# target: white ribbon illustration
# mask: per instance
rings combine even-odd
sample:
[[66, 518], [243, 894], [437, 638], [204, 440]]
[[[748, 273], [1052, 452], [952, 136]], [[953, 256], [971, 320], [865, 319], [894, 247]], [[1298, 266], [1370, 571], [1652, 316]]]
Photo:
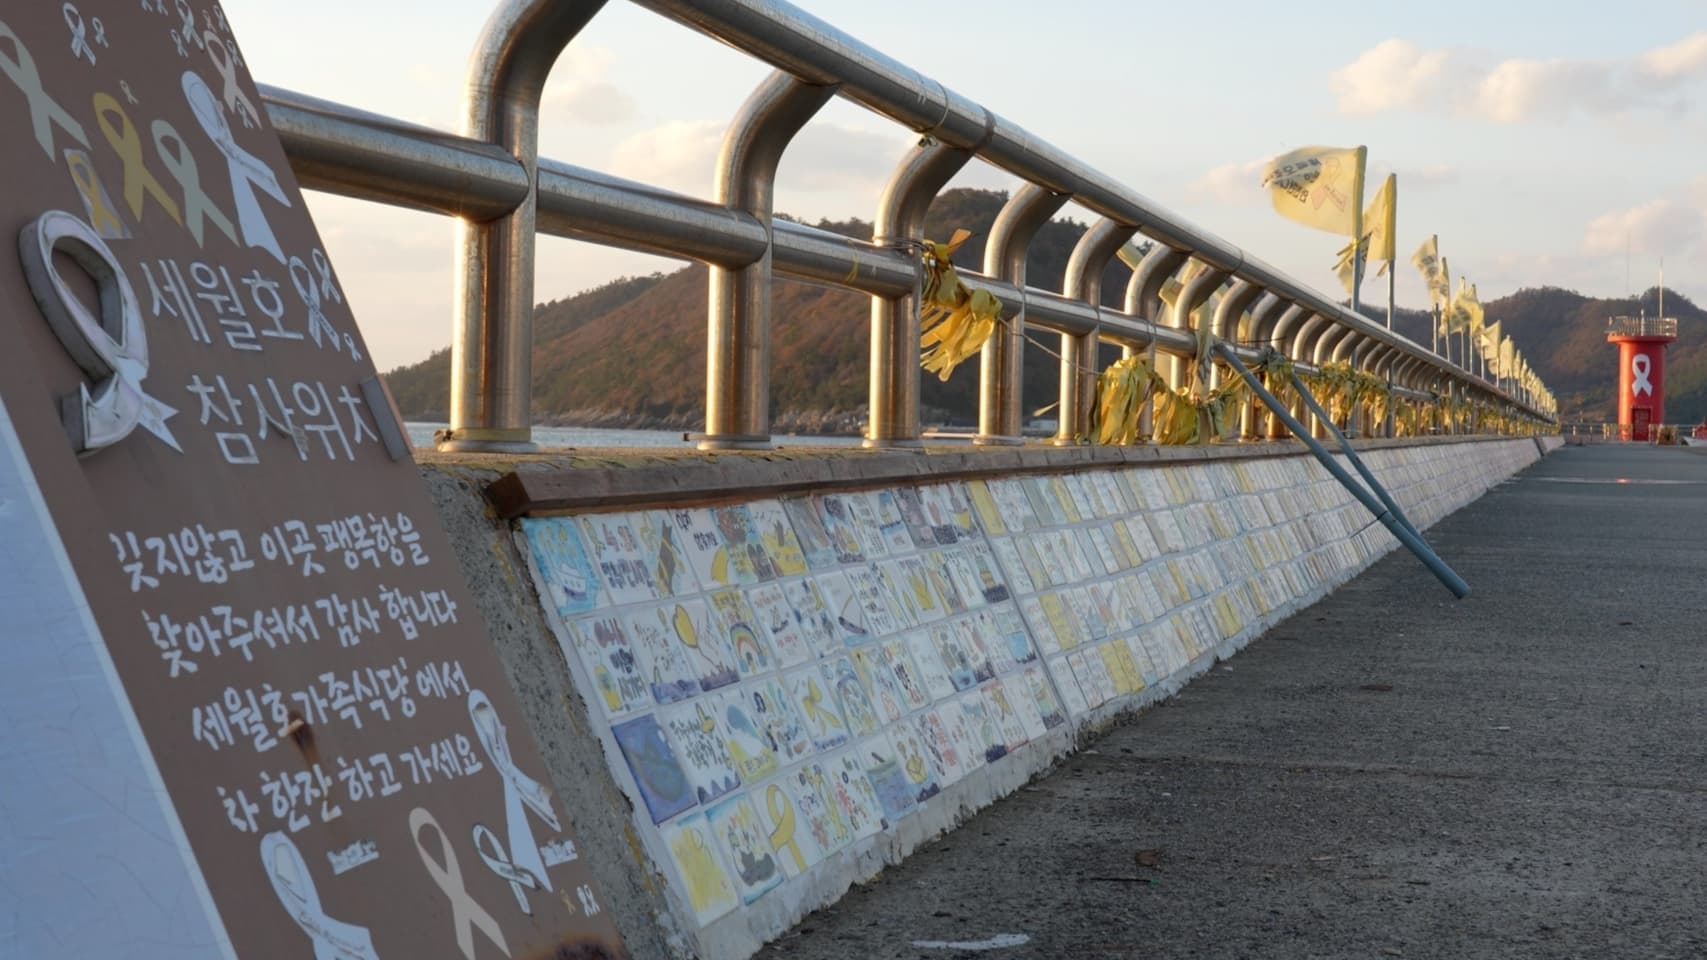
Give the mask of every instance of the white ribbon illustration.
[[298, 257], [292, 256], [289, 260], [289, 272], [296, 291], [307, 309], [309, 321], [309, 331], [316, 346], [323, 346], [323, 332], [330, 340], [331, 349], [341, 352], [340, 334], [325, 315], [322, 305], [323, 297], [319, 286], [310, 267]]
[[560, 822], [552, 808], [550, 790], [515, 767], [510, 753], [505, 727], [483, 690], [471, 690], [467, 704], [475, 732], [493, 767], [503, 782], [507, 829], [509, 862], [515, 868], [531, 873], [545, 890], [553, 890], [528, 819], [527, 810], [531, 809], [555, 832], [561, 832]]
[[[19, 240], [20, 256], [26, 279], [39, 308], [68, 354], [96, 385], [92, 392], [87, 384], [81, 384], [74, 445], [80, 455], [120, 442], [139, 425], [182, 454], [182, 448], [165, 422], [179, 412], [142, 390], [150, 367], [146, 332], [136, 295], [115, 255], [91, 226], [68, 212], [48, 211], [22, 230]], [[69, 256], [97, 285], [99, 317], [90, 311], [61, 277], [53, 257], [56, 252]]]
[[531, 916], [531, 907], [528, 897], [529, 892], [539, 889], [539, 883], [531, 873], [516, 866], [505, 854], [503, 846], [494, 833], [486, 826], [477, 823], [473, 832], [474, 847], [488, 868], [495, 874], [509, 883], [521, 911], [525, 915]]
[[306, 862], [292, 840], [282, 832], [275, 831], [264, 836], [259, 844], [263, 867], [281, 905], [312, 942], [315, 960], [378, 960], [369, 931], [365, 928], [330, 918], [325, 914]]
[[1649, 379], [1651, 368], [1651, 358], [1645, 354], [1636, 354], [1632, 360], [1632, 371], [1635, 377], [1631, 389], [1633, 397], [1641, 396], [1645, 394], [1652, 395], [1653, 387]]
[[87, 58], [91, 66], [96, 64], [95, 54], [87, 39], [87, 26], [74, 3], [66, 2], [62, 9], [64, 19], [71, 32], [71, 48], [74, 58]]
[[[501, 925], [469, 895], [465, 887], [458, 859], [446, 835], [432, 814], [424, 808], [418, 807], [412, 810], [409, 817], [409, 827], [421, 860], [430, 877], [447, 897], [452, 909], [452, 923], [455, 929], [459, 948], [467, 960], [475, 960], [473, 932], [478, 929], [507, 957], [511, 956]], [[437, 857], [422, 842], [423, 833], [429, 827], [435, 835], [438, 851]]]
[[284, 206], [291, 207], [291, 202], [271, 169], [265, 163], [236, 144], [221, 103], [207, 84], [194, 71], [186, 71], [182, 77], [182, 87], [191, 110], [207, 137], [226, 158], [240, 226], [246, 245], [269, 251], [282, 265], [286, 258], [254, 193], [256, 187]]

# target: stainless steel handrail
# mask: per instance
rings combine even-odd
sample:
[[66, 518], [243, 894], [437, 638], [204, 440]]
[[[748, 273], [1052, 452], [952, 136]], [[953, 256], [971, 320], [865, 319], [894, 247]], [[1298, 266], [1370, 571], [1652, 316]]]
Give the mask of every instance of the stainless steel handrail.
[[[872, 380], [873, 441], [901, 446], [917, 439], [917, 366], [896, 364], [906, 352], [894, 314], [914, 294], [918, 267], [912, 253], [771, 219], [767, 204], [707, 202], [537, 156], [538, 93], [551, 64], [606, 0], [506, 0], [489, 21], [470, 65], [469, 136], [458, 136], [265, 86], [262, 98], [300, 180], [310, 188], [463, 217], [459, 321], [453, 351], [452, 446], [459, 448], [527, 448], [534, 231], [701, 260], [718, 269], [747, 274], [767, 260], [776, 273], [859, 290], [874, 295]], [[1363, 316], [1356, 314], [1060, 151], [993, 113], [779, 0], [633, 0], [638, 4], [745, 51], [806, 85], [830, 88], [965, 155], [978, 155], [1041, 190], [1100, 213], [1110, 230], [1142, 232], [1180, 255], [1156, 261], [1156, 275], [1129, 289], [1127, 312], [989, 277], [979, 280], [1029, 323], [1068, 337], [1095, 337], [1186, 358], [1197, 348], [1188, 328], [1159, 325], [1158, 286], [1189, 257], [1208, 266], [1215, 281], [1194, 284], [1190, 301], [1200, 301], [1227, 280], [1252, 304], [1261, 293], [1266, 318], [1298, 310], [1311, 338], [1364, 365], [1384, 354], [1401, 392], [1416, 398], [1450, 384], [1540, 421], [1545, 413]], [[760, 309], [745, 322], [739, 359], [708, 369], [708, 397], [746, 397], [712, 432], [737, 440], [761, 440], [769, 425], [753, 385], [768, 373], [768, 322]], [[986, 384], [984, 404], [1014, 402], [989, 391], [1012, 391], [1018, 373], [1004, 362], [999, 379]], [[711, 329], [729, 328], [719, 309], [714, 299]], [[1293, 353], [1307, 371], [1314, 356]]]

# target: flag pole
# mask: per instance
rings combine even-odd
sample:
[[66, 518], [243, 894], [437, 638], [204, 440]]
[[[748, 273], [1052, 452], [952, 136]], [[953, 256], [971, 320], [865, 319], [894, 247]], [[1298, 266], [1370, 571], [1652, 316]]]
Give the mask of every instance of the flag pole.
[[1396, 274], [1396, 259], [1388, 261], [1388, 295], [1387, 328], [1390, 332], [1394, 327], [1395, 306]]
[[1351, 237], [1353, 246], [1353, 278], [1350, 302], [1350, 308], [1353, 313], [1360, 313], [1360, 290], [1363, 273], [1363, 200], [1367, 148], [1361, 145], [1357, 150], [1357, 162], [1353, 185], [1353, 228]]

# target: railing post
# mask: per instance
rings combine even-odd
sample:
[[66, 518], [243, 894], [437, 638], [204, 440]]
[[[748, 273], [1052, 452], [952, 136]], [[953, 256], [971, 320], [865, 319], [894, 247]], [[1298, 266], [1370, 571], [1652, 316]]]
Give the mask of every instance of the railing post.
[[[1072, 445], [1090, 442], [1098, 376], [1100, 331], [1094, 329], [1082, 335], [1062, 335], [1057, 432], [1053, 442], [1059, 445]], [[1083, 234], [1071, 254], [1065, 270], [1062, 294], [1092, 304], [1100, 318], [1104, 269], [1112, 257], [1136, 232], [1136, 227], [1122, 224], [1108, 218], [1101, 218]]]
[[[872, 296], [869, 359], [868, 424], [863, 446], [883, 448], [922, 448], [920, 416], [920, 326], [917, 293], [901, 299]], [[873, 227], [873, 242], [879, 246], [920, 242], [929, 207], [936, 194], [973, 156], [971, 151], [929, 140], [913, 148], [895, 169], [883, 192]]]
[[701, 450], [764, 448], [770, 447], [770, 391], [769, 386], [774, 182], [777, 169], [789, 141], [835, 93], [836, 86], [810, 84], [780, 70], [768, 76], [745, 102], [726, 133], [719, 156], [713, 200], [756, 217], [766, 230], [765, 251], [756, 262], [740, 268], [713, 265], [709, 269], [706, 406], [706, 430], [698, 445]]
[[[1208, 269], [1194, 277], [1185, 284], [1174, 304], [1171, 313], [1171, 325], [1177, 329], [1194, 333], [1193, 315], [1226, 280], [1229, 272], [1218, 269]], [[1169, 389], [1178, 390], [1185, 385], [1187, 371], [1191, 365], [1203, 363], [1213, 369], [1210, 357], [1194, 357], [1188, 358], [1170, 357], [1167, 385]], [[1211, 323], [1213, 333], [1213, 317], [1205, 321]]]
[[[1234, 282], [1220, 301], [1213, 319], [1212, 333], [1219, 340], [1236, 343], [1239, 338], [1238, 326], [1246, 311], [1262, 292], [1261, 288], [1248, 281], [1240, 280]], [[1223, 380], [1220, 367], [1212, 367], [1211, 386], [1218, 387]]]
[[[1143, 259], [1130, 277], [1124, 299], [1124, 312], [1152, 327], [1157, 326], [1163, 304], [1159, 296], [1162, 287], [1190, 258], [1190, 252], [1157, 244]], [[1153, 437], [1154, 403], [1146, 396], [1140, 411], [1138, 435], [1146, 439]], [[1148, 345], [1150, 368], [1155, 373], [1155, 343], [1153, 333]], [[1131, 357], [1136, 352], [1128, 346], [1123, 348], [1123, 357]]]
[[[1290, 305], [1273, 293], [1265, 293], [1251, 309], [1252, 322], [1248, 337], [1257, 350], [1269, 348], [1277, 325]], [[1264, 438], [1258, 429], [1260, 400], [1254, 396], [1242, 407], [1240, 419], [1241, 437], [1254, 440]]]
[[1015, 445], [1023, 443], [1022, 391], [1025, 332], [1024, 290], [1026, 285], [1026, 262], [1030, 239], [1069, 198], [1028, 182], [1014, 193], [995, 219], [986, 245], [984, 273], [993, 279], [1011, 282], [1021, 291], [1022, 305], [1018, 313], [1004, 319], [981, 350], [980, 375], [979, 430], [973, 443], [984, 445]]
[[537, 147], [539, 102], [545, 79], [563, 49], [604, 5], [606, 0], [506, 0], [488, 19], [469, 62], [465, 98], [465, 136], [507, 149], [525, 168], [529, 191], [513, 211], [486, 222], [458, 220], [457, 310], [452, 338], [450, 428], [437, 446], [444, 450], [525, 451], [537, 449], [531, 440], [531, 370], [538, 152]]

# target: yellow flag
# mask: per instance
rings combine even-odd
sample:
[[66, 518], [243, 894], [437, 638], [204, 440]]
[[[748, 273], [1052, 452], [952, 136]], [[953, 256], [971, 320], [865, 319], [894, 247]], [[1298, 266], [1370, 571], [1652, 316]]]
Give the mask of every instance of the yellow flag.
[[1444, 305], [1450, 292], [1445, 260], [1439, 255], [1437, 235], [1433, 235], [1417, 249], [1410, 260], [1423, 276], [1428, 287], [1432, 302], [1437, 306]]
[[1366, 147], [1344, 148], [1309, 146], [1284, 154], [1269, 161], [1264, 170], [1261, 186], [1269, 191], [1274, 209], [1283, 216], [1302, 225], [1354, 238], [1361, 233], [1360, 226]]
[[1511, 377], [1515, 375], [1515, 349], [1514, 342], [1509, 336], [1501, 337], [1498, 347], [1498, 362], [1499, 372], [1502, 377]]
[[1367, 238], [1368, 250], [1366, 256], [1369, 261], [1378, 261], [1383, 263], [1376, 276], [1382, 275], [1395, 258], [1396, 202], [1396, 175], [1390, 173], [1363, 214], [1363, 229]]
[[[1354, 244], [1349, 242], [1339, 251], [1335, 270], [1343, 286], [1349, 295], [1353, 293], [1355, 274], [1353, 255]], [[1367, 257], [1367, 240], [1363, 246], [1362, 256]]]
[[1445, 332], [1452, 333], [1470, 329], [1472, 314], [1469, 301], [1471, 296], [1470, 287], [1460, 278], [1459, 288], [1453, 297], [1444, 318]]
[[1501, 330], [1502, 326], [1500, 320], [1485, 325], [1479, 340], [1483, 355], [1489, 364], [1497, 366], [1499, 346], [1502, 338]]

